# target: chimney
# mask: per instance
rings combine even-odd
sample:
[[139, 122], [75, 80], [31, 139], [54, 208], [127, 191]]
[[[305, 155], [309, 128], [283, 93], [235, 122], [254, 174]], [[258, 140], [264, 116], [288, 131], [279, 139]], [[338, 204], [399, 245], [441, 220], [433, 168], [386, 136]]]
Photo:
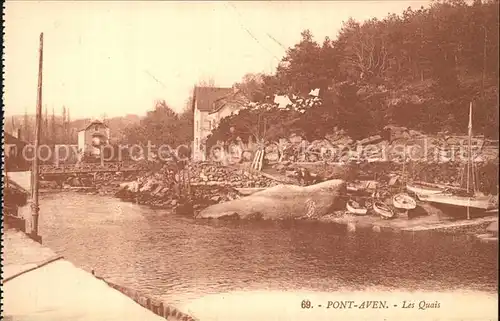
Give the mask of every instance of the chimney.
[[20, 140], [22, 139], [21, 134], [21, 129], [19, 128], [17, 129], [15, 135], [16, 133], [16, 138]]

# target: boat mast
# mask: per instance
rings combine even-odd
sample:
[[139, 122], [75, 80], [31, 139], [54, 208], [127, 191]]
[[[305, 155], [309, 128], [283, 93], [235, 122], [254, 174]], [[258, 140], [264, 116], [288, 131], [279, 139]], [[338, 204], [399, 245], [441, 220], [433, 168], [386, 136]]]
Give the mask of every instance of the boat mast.
[[38, 85], [37, 92], [36, 122], [35, 125], [35, 140], [34, 144], [35, 156], [33, 160], [32, 177], [32, 204], [31, 208], [32, 214], [32, 220], [31, 237], [35, 240], [41, 243], [41, 239], [38, 233], [39, 200], [39, 158], [38, 151], [39, 151], [41, 123], [42, 105], [42, 81], [43, 59], [43, 32], [40, 35], [39, 60]]
[[403, 162], [402, 175], [403, 185], [406, 185], [405, 172], [406, 155], [406, 140], [404, 146], [403, 158]]
[[[471, 155], [472, 151], [472, 100], [470, 103], [469, 114], [468, 135], [468, 151], [467, 172], [467, 192], [469, 195], [470, 191], [470, 179], [471, 159], [472, 159]], [[468, 205], [467, 210], [467, 219], [470, 219], [470, 208]], [[469, 200], [470, 202], [470, 198], [469, 196]]]
[[469, 116], [468, 133], [468, 151], [467, 156], [468, 154], [467, 167], [467, 191], [469, 194], [470, 190], [470, 180], [471, 160], [471, 153], [472, 147], [471, 149], [472, 141], [472, 101], [470, 104]]

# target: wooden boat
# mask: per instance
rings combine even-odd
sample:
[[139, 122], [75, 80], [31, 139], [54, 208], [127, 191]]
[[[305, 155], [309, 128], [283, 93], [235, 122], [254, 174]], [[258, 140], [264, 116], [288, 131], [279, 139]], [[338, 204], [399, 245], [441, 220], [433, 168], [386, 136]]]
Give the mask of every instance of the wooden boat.
[[406, 185], [406, 189], [410, 192], [414, 193], [418, 195], [427, 195], [438, 194], [444, 192], [446, 189], [446, 187], [435, 184], [426, 183], [420, 182], [415, 182]]
[[353, 183], [348, 183], [347, 186], [347, 191], [352, 192], [357, 192], [361, 190], [362, 190], [362, 188]]
[[449, 189], [440, 193], [422, 194], [417, 194], [419, 199], [429, 202], [438, 204], [455, 206], [458, 207], [467, 208], [467, 218], [470, 218], [469, 208], [477, 209], [486, 211], [498, 208], [498, 202], [497, 197], [481, 195], [478, 191], [476, 184], [476, 180], [474, 168], [474, 162], [472, 162], [472, 150], [471, 146], [472, 136], [472, 103], [470, 103], [468, 133], [469, 140], [468, 157], [466, 170], [467, 176], [467, 189], [462, 188], [453, 190]]
[[398, 209], [409, 210], [415, 209], [417, 204], [416, 203], [415, 199], [404, 193], [400, 193], [393, 196], [393, 203], [394, 207]]
[[465, 196], [455, 195], [451, 193], [441, 193], [443, 194], [419, 195], [418, 196], [420, 200], [432, 203], [448, 205], [470, 208], [474, 208], [488, 211], [494, 209], [499, 207], [495, 202], [492, 196], [481, 196], [477, 195], [469, 196]]
[[363, 207], [358, 203], [353, 200], [349, 200], [346, 205], [346, 208], [349, 213], [357, 215], [366, 215], [368, 210], [366, 209], [368, 208]]
[[383, 203], [379, 201], [377, 201], [373, 203], [373, 208], [374, 212], [380, 215], [384, 218], [392, 218], [394, 215], [394, 213], [390, 207]]
[[352, 192], [364, 192], [364, 191], [376, 189], [378, 184], [376, 181], [366, 180], [364, 180], [360, 181], [347, 183], [347, 191]]

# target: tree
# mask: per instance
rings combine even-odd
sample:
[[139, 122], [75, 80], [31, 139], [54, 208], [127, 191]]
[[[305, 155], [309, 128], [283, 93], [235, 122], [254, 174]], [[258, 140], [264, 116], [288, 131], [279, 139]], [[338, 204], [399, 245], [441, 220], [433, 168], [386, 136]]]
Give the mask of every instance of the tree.
[[190, 144], [193, 140], [194, 136], [193, 129], [194, 116], [192, 106], [192, 97], [190, 97], [186, 106], [182, 113], [178, 117], [179, 124], [178, 125], [179, 129], [177, 133], [178, 138], [177, 139], [180, 144]]
[[292, 133], [304, 134], [302, 133], [308, 130], [299, 125], [300, 115], [307, 113], [311, 109], [321, 106], [321, 99], [306, 99], [298, 97], [291, 104], [285, 108], [279, 108], [275, 103], [250, 103], [237, 113], [222, 119], [218, 127], [213, 131], [207, 140], [207, 146], [210, 147], [215, 145], [220, 141], [227, 143], [235, 142], [238, 137], [244, 142], [248, 142], [250, 138], [259, 145], [260, 150], [267, 144], [272, 143], [276, 143], [280, 138], [287, 137]]
[[62, 108], [62, 119], [61, 130], [62, 132], [61, 143], [66, 143], [67, 141], [67, 131], [66, 114], [66, 108], [64, 105]]
[[51, 142], [49, 131], [49, 127], [47, 106], [45, 106], [45, 111], [43, 121], [43, 128], [42, 132], [43, 140], [45, 143], [50, 144]]
[[303, 96], [308, 94], [313, 89], [320, 88], [320, 93], [330, 85], [336, 69], [333, 51], [333, 47], [331, 47], [329, 39], [325, 40], [324, 48], [314, 41], [311, 33], [308, 29], [301, 33], [302, 40], [292, 48], [289, 48], [286, 55], [280, 64], [277, 69], [276, 76], [281, 87], [280, 89], [290, 93]]
[[27, 110], [25, 110], [23, 125], [24, 138], [27, 142], [31, 142], [32, 140], [32, 135], [29, 117], [28, 118]]
[[54, 107], [52, 111], [51, 124], [51, 140], [53, 144], [59, 143], [58, 142], [59, 136], [57, 131], [57, 127], [55, 113]]
[[212, 77], [208, 77], [208, 79], [203, 79], [198, 82], [198, 86], [205, 87], [216, 87], [216, 83], [214, 78]]
[[167, 145], [174, 149], [183, 144], [189, 143], [192, 139], [192, 110], [187, 110], [180, 115], [174, 112], [167, 104], [164, 100], [160, 100], [155, 103], [155, 107], [152, 111], [148, 111], [146, 116], [141, 120], [139, 124], [127, 127], [124, 131], [124, 139], [126, 143], [146, 145], [150, 142], [151, 144], [156, 146]]
[[70, 126], [71, 122], [70, 117], [70, 110], [68, 107], [67, 112], [66, 127], [67, 139], [67, 143], [70, 144], [73, 142], [73, 132]]
[[344, 57], [343, 64], [346, 68], [349, 74], [357, 80], [368, 81], [375, 77], [383, 77], [389, 67], [389, 48], [385, 23], [374, 19], [369, 20], [361, 24], [350, 18], [342, 28], [340, 33], [338, 42], [342, 44]]
[[263, 74], [254, 74], [250, 73], [245, 75], [240, 83], [235, 83], [235, 87], [243, 92], [251, 101], [258, 102], [262, 102], [265, 100], [266, 94], [264, 87], [265, 87], [264, 76]]

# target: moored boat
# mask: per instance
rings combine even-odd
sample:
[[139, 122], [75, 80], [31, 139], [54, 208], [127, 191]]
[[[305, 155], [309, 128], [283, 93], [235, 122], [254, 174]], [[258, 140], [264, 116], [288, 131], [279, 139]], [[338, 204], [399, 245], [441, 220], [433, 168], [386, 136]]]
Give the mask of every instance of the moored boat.
[[435, 184], [420, 182], [415, 182], [406, 185], [407, 190], [418, 195], [428, 195], [439, 194], [445, 191], [446, 189], [445, 187]]
[[361, 206], [360, 204], [353, 200], [349, 200], [346, 205], [346, 208], [349, 213], [357, 215], [366, 215], [368, 210], [367, 209], [367, 208]]
[[498, 207], [498, 200], [497, 196], [487, 196], [479, 193], [477, 186], [476, 176], [472, 152], [472, 101], [469, 110], [469, 120], [468, 131], [469, 143], [467, 156], [468, 156], [466, 167], [464, 171], [467, 177], [466, 184], [466, 188], [454, 189], [449, 189], [439, 193], [431, 193], [425, 194], [421, 193], [417, 193], [417, 196], [420, 200], [443, 205], [448, 205], [467, 209], [467, 218], [470, 219], [470, 209], [478, 209], [482, 211], [489, 211]]
[[394, 213], [391, 208], [387, 205], [379, 201], [377, 201], [373, 203], [373, 208], [374, 212], [380, 215], [384, 218], [392, 218], [394, 215]]
[[454, 206], [470, 208], [474, 208], [482, 210], [492, 210], [499, 207], [498, 206], [495, 201], [494, 196], [480, 196], [476, 195], [472, 196], [466, 196], [454, 195], [450, 193], [441, 193], [443, 194], [418, 195], [419, 199], [427, 202]]
[[362, 190], [362, 188], [352, 183], [348, 183], [346, 189], [347, 187], [347, 191], [352, 192], [357, 192], [361, 190]]
[[368, 190], [373, 190], [377, 188], [378, 184], [378, 182], [371, 180], [361, 180], [363, 181], [349, 182], [347, 185], [347, 191], [350, 192], [364, 192]]
[[398, 209], [409, 210], [415, 209], [417, 205], [415, 199], [414, 199], [410, 196], [404, 193], [400, 193], [395, 195], [392, 197], [394, 207]]

